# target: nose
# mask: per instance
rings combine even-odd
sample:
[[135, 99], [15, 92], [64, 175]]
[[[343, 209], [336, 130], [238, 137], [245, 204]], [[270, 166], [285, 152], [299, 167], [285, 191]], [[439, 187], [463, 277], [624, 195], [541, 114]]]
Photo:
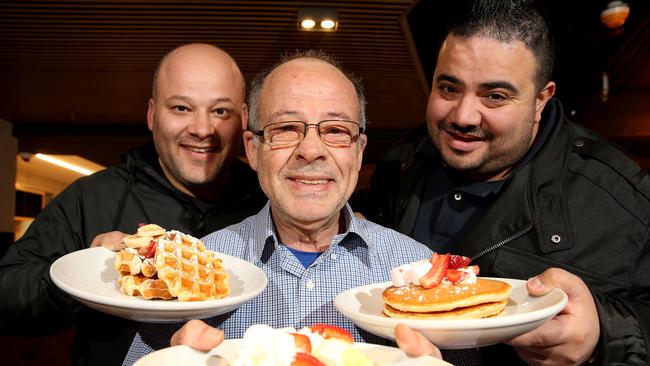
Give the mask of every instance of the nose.
[[188, 132], [193, 135], [201, 138], [205, 138], [210, 136], [215, 133], [215, 121], [212, 121], [208, 112], [200, 110], [196, 110], [195, 114], [192, 119], [192, 121], [188, 127]]
[[295, 151], [296, 156], [301, 159], [303, 159], [307, 162], [312, 162], [319, 159], [325, 158], [327, 152], [327, 148], [321, 140], [318, 134], [318, 127], [315, 125], [308, 125], [306, 129], [304, 138], [298, 145]]
[[471, 128], [480, 125], [482, 119], [480, 110], [481, 106], [480, 100], [477, 98], [469, 95], [465, 95], [459, 99], [456, 105], [454, 106], [450, 115], [451, 122], [462, 128]]

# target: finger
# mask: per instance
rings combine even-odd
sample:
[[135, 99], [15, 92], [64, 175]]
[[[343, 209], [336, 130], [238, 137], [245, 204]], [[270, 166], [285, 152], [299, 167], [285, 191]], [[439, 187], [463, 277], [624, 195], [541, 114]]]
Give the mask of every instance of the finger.
[[127, 234], [118, 231], [109, 232], [97, 235], [92, 241], [90, 247], [97, 247], [102, 246], [106, 248], [114, 251], [118, 251], [124, 248], [124, 244], [123, 239]]
[[518, 336], [504, 343], [506, 343], [515, 347], [549, 347], [563, 344], [566, 340], [566, 334], [563, 333], [566, 327], [562, 320], [562, 316], [557, 316], [547, 321], [537, 328], [531, 331]]
[[400, 349], [401, 349], [408, 355], [414, 357], [425, 355], [429, 355], [441, 359], [442, 359], [441, 351], [428, 340], [419, 332], [413, 330], [402, 324], [398, 324], [395, 330], [396, 341]]
[[223, 341], [224, 335], [222, 331], [212, 327], [199, 320], [190, 320], [172, 336], [170, 343], [172, 346], [179, 345], [186, 345], [202, 351], [206, 351], [215, 347]]
[[561, 288], [570, 298], [583, 295], [586, 287], [580, 278], [567, 271], [557, 268], [550, 268], [542, 273], [529, 279], [527, 282], [527, 289], [530, 294], [536, 296], [540, 296], [549, 292], [554, 288]]

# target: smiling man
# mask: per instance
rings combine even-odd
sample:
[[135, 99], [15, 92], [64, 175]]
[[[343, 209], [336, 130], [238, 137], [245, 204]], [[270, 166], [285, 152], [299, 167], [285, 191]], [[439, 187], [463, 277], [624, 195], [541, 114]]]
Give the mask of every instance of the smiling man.
[[428, 136], [423, 137], [421, 129], [398, 145], [378, 167], [372, 181], [375, 197], [369, 201], [380, 205], [379, 210], [365, 215], [409, 235], [438, 252], [453, 252], [470, 257], [481, 269], [481, 275], [525, 279], [529, 293], [537, 297], [558, 286], [568, 294], [569, 302], [565, 309], [545, 324], [502, 345], [481, 348], [478, 364], [578, 365], [582, 363], [644, 365], [650, 357], [650, 230], [650, 179], [647, 173], [614, 146], [565, 117], [560, 101], [554, 99], [555, 83], [551, 80], [553, 49], [545, 22], [530, 0], [476, 0], [471, 11], [452, 22], [438, 55], [427, 110]]
[[[343, 327], [352, 333], [357, 341], [385, 341], [360, 330], [334, 308], [333, 300], [338, 293], [354, 287], [390, 280], [391, 268], [431, 256], [429, 249], [411, 239], [394, 231], [355, 217], [347, 201], [355, 188], [366, 142], [365, 129], [365, 100], [359, 81], [341, 70], [332, 58], [314, 51], [287, 57], [253, 81], [250, 99], [250, 123], [243, 136], [247, 155], [252, 168], [257, 171], [260, 185], [270, 201], [258, 214], [237, 224], [209, 235], [203, 239], [209, 249], [245, 259], [260, 267], [269, 279], [268, 287], [258, 296], [234, 312], [205, 320], [209, 324], [224, 330], [226, 338], [240, 338], [250, 325], [261, 323], [276, 327], [292, 326], [299, 328], [319, 322]], [[128, 365], [152, 350], [168, 346], [172, 335], [181, 325], [144, 324], [140, 329], [124, 363]], [[204, 340], [219, 341], [219, 336], [205, 336], [205, 332], [196, 329], [212, 329], [197, 321], [189, 323], [180, 333], [180, 338]]]
[[207, 44], [191, 44], [178, 47], [163, 58], [155, 72], [152, 95], [147, 114], [148, 125], [152, 132], [154, 141], [127, 153], [123, 163], [74, 182], [47, 205], [22, 238], [11, 246], [0, 264], [0, 335], [47, 335], [76, 324], [76, 339], [71, 364], [116, 365], [122, 362], [137, 328], [137, 323], [102, 314], [84, 307], [58, 289], [51, 281], [48, 271], [52, 262], [63, 255], [92, 246], [118, 247], [126, 233], [134, 233], [140, 223], [155, 223], [169, 230], [174, 229], [199, 237], [237, 222], [259, 210], [265, 202], [251, 168], [235, 158], [241, 147], [243, 124], [247, 117], [247, 108], [244, 99], [244, 80], [234, 60], [223, 50]]

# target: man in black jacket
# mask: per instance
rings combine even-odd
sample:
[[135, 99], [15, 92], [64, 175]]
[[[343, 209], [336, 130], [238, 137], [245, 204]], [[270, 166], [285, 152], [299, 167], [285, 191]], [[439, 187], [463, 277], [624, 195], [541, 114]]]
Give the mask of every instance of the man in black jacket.
[[200, 237], [236, 222], [257, 212], [265, 202], [254, 173], [249, 166], [236, 158], [242, 139], [242, 121], [246, 120], [247, 108], [244, 101], [244, 79], [234, 60], [224, 51], [206, 44], [190, 44], [175, 49], [164, 57], [154, 75], [153, 94], [148, 107], [147, 120], [154, 142], [128, 153], [121, 164], [74, 182], [47, 205], [20, 240], [11, 246], [0, 262], [0, 329], [3, 335], [25, 335], [50, 334], [73, 324], [77, 325], [73, 364], [113, 365], [121, 363], [137, 329], [137, 323], [105, 315], [80, 305], [53, 285], [48, 272], [53, 261], [68, 253], [97, 245], [119, 244], [125, 233], [134, 233], [140, 223], [155, 223], [169, 230], [174, 229]]
[[[545, 22], [527, 1], [479, 1], [470, 15], [452, 26], [440, 50], [427, 111], [429, 137], [422, 139], [422, 131], [393, 149], [385, 162], [379, 165], [373, 178], [373, 193], [379, 206], [365, 216], [410, 235], [438, 252], [451, 252], [468, 256], [481, 267], [481, 275], [527, 279], [529, 292], [538, 296], [557, 286], [569, 294], [569, 304], [560, 314], [535, 330], [508, 342], [511, 347], [502, 345], [480, 349], [483, 364], [519, 364], [523, 360], [531, 364], [577, 364], [586, 363], [638, 365], [647, 364], [650, 353], [650, 179], [644, 171], [617, 149], [583, 128], [566, 120], [559, 101], [552, 99], [556, 85], [550, 81], [553, 54]], [[412, 350], [417, 353], [431, 349], [419, 334], [412, 333]]]

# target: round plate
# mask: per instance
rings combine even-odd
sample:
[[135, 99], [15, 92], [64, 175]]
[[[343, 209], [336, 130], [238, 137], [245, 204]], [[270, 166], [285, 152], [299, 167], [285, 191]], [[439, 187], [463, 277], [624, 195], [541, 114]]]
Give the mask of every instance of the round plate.
[[394, 329], [397, 324], [401, 323], [419, 331], [441, 349], [455, 349], [479, 347], [499, 343], [534, 329], [559, 312], [565, 307], [568, 301], [567, 295], [561, 290], [556, 288], [544, 296], [538, 297], [529, 296], [526, 287], [526, 281], [513, 279], [493, 278], [510, 284], [512, 289], [507, 306], [501, 315], [491, 318], [460, 320], [438, 320], [404, 319], [390, 318], [383, 315], [383, 306], [382, 293], [392, 282], [368, 285], [351, 289], [341, 293], [335, 298], [334, 303], [337, 310], [353, 321], [359, 327], [373, 334], [390, 339], [394, 339]]
[[267, 285], [268, 280], [263, 271], [254, 265], [242, 259], [218, 253], [229, 276], [230, 294], [222, 299], [201, 301], [181, 302], [174, 300], [146, 300], [141, 297], [128, 296], [121, 293], [117, 286], [118, 273], [114, 269], [113, 265], [116, 253], [102, 247], [97, 247], [74, 252], [57, 259], [50, 268], [50, 277], [57, 286], [80, 302], [94, 309], [116, 316], [143, 322], [178, 322], [198, 318], [207, 318], [234, 310], [263, 291]]
[[[195, 350], [187, 346], [177, 346], [163, 349], [152, 353], [142, 358], [135, 362], [134, 366], [174, 366], [178, 365], [225, 366], [232, 365], [237, 354], [237, 350], [242, 347], [242, 339], [224, 340], [224, 342], [209, 352], [206, 353]], [[356, 346], [360, 348], [376, 365], [389, 366], [450, 366], [452, 365], [442, 360], [428, 356], [424, 356], [415, 358], [408, 357], [403, 351], [397, 348], [364, 343], [356, 343]]]

